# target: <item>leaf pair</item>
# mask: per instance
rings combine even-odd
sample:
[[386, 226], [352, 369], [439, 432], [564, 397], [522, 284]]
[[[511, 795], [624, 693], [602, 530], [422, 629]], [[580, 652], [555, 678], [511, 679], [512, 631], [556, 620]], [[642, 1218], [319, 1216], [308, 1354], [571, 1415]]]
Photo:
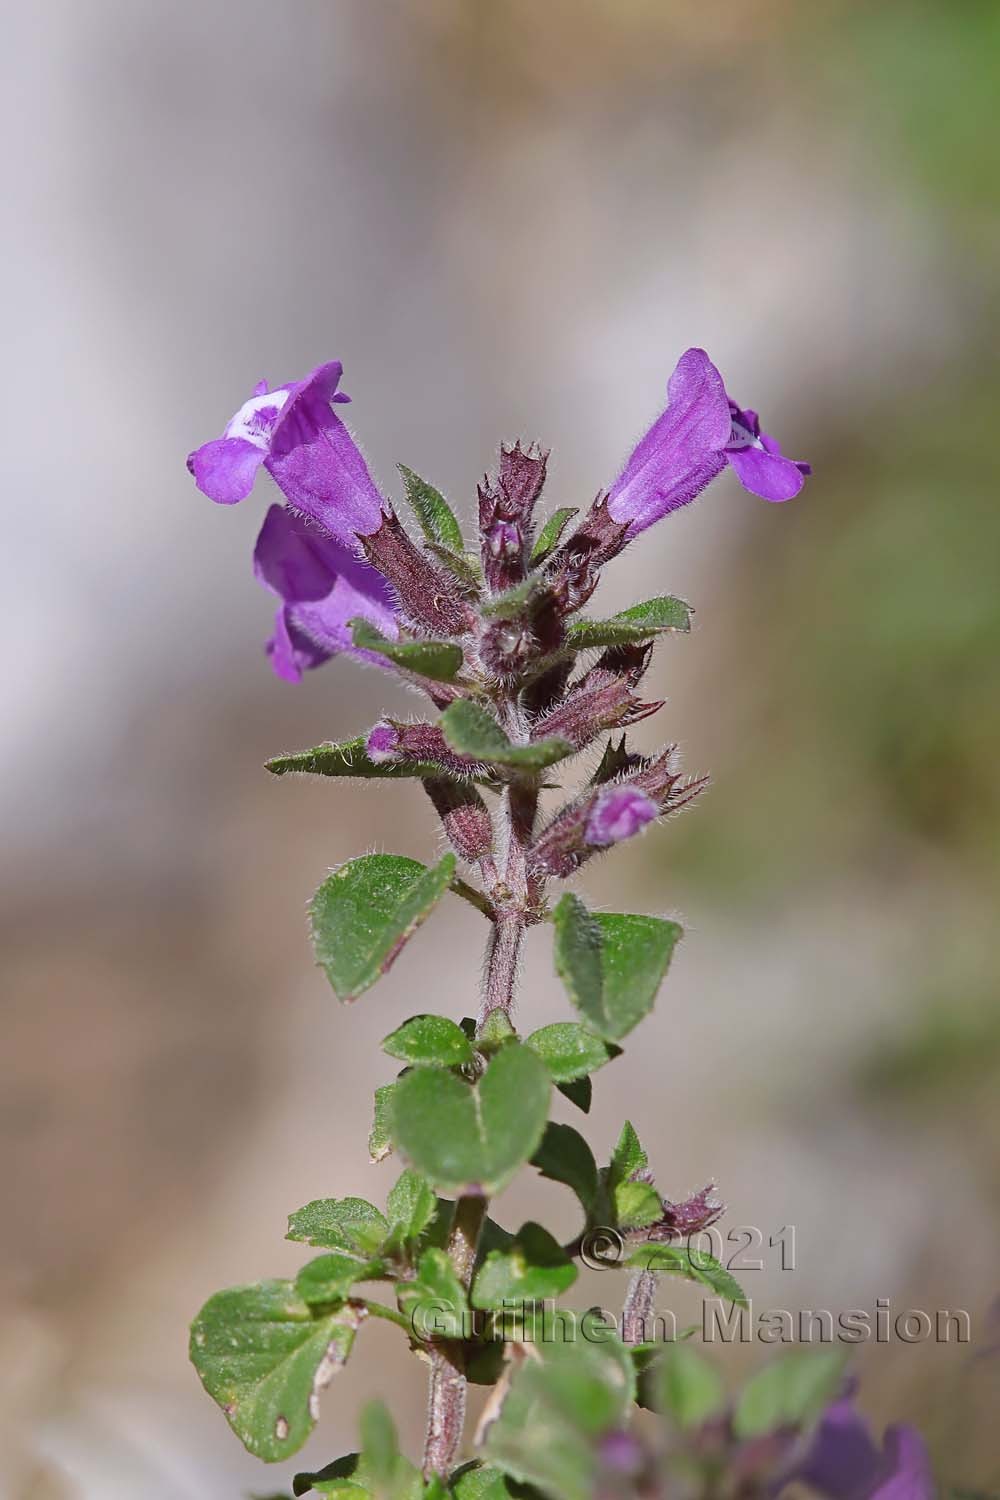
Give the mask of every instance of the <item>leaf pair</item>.
[[500, 1191], [537, 1147], [547, 1120], [551, 1081], [543, 1063], [533, 1050], [512, 1040], [499, 1049], [475, 1085], [450, 1072], [419, 1066], [406, 1073], [391, 1088], [388, 1104], [388, 1129], [393, 1143], [418, 1172], [440, 1190], [491, 1195]]

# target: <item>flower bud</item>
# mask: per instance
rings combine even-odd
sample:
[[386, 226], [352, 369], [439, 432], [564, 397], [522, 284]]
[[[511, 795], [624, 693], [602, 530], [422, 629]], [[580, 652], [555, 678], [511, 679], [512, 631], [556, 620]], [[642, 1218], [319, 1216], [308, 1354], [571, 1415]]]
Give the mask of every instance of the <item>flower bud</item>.
[[606, 787], [597, 794], [592, 803], [583, 834], [587, 845], [599, 848], [608, 847], [633, 836], [659, 815], [659, 807], [647, 794], [634, 787], [625, 784]]
[[626, 785], [614, 785], [591, 790], [559, 811], [538, 837], [528, 855], [529, 868], [539, 877], [568, 878], [592, 855], [636, 834], [659, 815], [658, 805], [648, 796]]
[[439, 770], [455, 777], [466, 778], [480, 772], [484, 768], [473, 759], [456, 754], [447, 744], [442, 730], [436, 725], [424, 722], [402, 722], [386, 718], [377, 723], [369, 733], [366, 744], [366, 752], [373, 763], [403, 762]]
[[570, 689], [565, 699], [536, 722], [532, 732], [533, 740], [556, 736], [566, 739], [579, 751], [604, 731], [620, 725], [631, 724], [656, 712], [662, 705], [662, 701], [643, 705], [634, 697], [627, 677], [595, 667]]
[[649, 1239], [657, 1241], [687, 1238], [711, 1226], [726, 1212], [726, 1205], [716, 1195], [716, 1186], [714, 1179], [698, 1192], [679, 1202], [663, 1201], [664, 1217], [649, 1229]]
[[493, 828], [488, 809], [482, 797], [472, 785], [445, 778], [426, 778], [423, 784], [442, 822], [446, 835], [457, 854], [471, 865], [493, 853]]
[[462, 599], [453, 580], [417, 547], [392, 512], [382, 515], [381, 525], [373, 534], [358, 538], [368, 560], [391, 583], [405, 612], [414, 623], [437, 636], [454, 636], [463, 634], [473, 627], [474, 615], [467, 602]]

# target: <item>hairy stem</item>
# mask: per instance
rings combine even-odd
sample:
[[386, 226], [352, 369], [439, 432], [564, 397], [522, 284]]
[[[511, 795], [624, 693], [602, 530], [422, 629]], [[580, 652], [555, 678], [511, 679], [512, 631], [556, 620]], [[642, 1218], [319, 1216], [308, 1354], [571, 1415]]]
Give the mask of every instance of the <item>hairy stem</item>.
[[657, 1273], [647, 1270], [635, 1270], [631, 1279], [624, 1304], [622, 1322], [622, 1340], [627, 1344], [638, 1344], [646, 1341], [649, 1320], [653, 1312], [657, 1281]]
[[[423, 1464], [425, 1478], [435, 1473], [446, 1478], [457, 1456], [464, 1429], [467, 1387], [463, 1347], [460, 1341], [440, 1340], [431, 1348], [428, 1408]], [[446, 1248], [457, 1275], [467, 1290], [471, 1282], [480, 1231], [486, 1215], [487, 1199], [467, 1194], [457, 1200]]]
[[533, 785], [513, 783], [504, 790], [501, 814], [505, 824], [506, 852], [502, 880], [497, 883], [492, 893], [495, 916], [487, 946], [485, 983], [479, 1019], [480, 1027], [491, 1010], [500, 1009], [510, 1018], [514, 1007], [520, 954], [528, 908], [527, 853], [533, 834], [538, 802], [538, 791]]
[[464, 1428], [467, 1384], [461, 1343], [440, 1341], [431, 1348], [427, 1422], [423, 1461], [424, 1478], [429, 1478], [435, 1474], [446, 1480], [457, 1456]]
[[[513, 1009], [521, 944], [527, 920], [527, 853], [533, 833], [539, 793], [533, 785], [513, 783], [504, 791], [501, 815], [505, 823], [506, 853], [502, 879], [496, 879], [490, 892], [492, 923], [486, 951], [486, 976], [479, 1020], [480, 1028], [492, 1009], [500, 1008], [508, 1017]], [[432, 1347], [424, 1463], [425, 1476], [435, 1473], [446, 1476], [452, 1467], [460, 1447], [464, 1426], [467, 1388], [462, 1343], [441, 1340]], [[487, 1206], [485, 1198], [467, 1195], [457, 1201], [446, 1250], [458, 1275], [466, 1289], [471, 1282], [479, 1236]], [[509, 706], [508, 721], [515, 732], [523, 727], [518, 724], [516, 707]]]

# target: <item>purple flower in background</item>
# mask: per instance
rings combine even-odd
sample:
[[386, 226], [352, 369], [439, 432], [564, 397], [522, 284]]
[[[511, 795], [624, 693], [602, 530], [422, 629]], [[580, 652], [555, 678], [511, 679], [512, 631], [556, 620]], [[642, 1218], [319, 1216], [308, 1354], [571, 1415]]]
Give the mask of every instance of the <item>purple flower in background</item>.
[[628, 785], [609, 786], [598, 794], [590, 811], [585, 830], [585, 842], [591, 846], [604, 848], [634, 836], [659, 816], [659, 807], [646, 793]]
[[221, 438], [206, 443], [190, 455], [187, 464], [200, 489], [219, 504], [234, 504], [248, 497], [261, 464], [270, 473], [292, 507], [350, 545], [355, 537], [371, 535], [381, 525], [383, 502], [357, 446], [330, 404], [347, 402], [350, 398], [337, 390], [342, 371], [341, 362], [333, 361], [320, 366], [305, 379], [269, 391], [263, 381], [230, 421]]
[[275, 672], [286, 681], [299, 682], [303, 671], [319, 665], [343, 651], [382, 667], [388, 665], [384, 657], [354, 647], [348, 621], [359, 616], [367, 619], [385, 635], [394, 639], [398, 633], [392, 592], [384, 577], [346, 547], [294, 512], [276, 504], [269, 508], [255, 547], [254, 570], [258, 580], [280, 598], [274, 633], [267, 647]]
[[693, 500], [729, 463], [746, 489], [776, 503], [793, 498], [801, 489], [810, 466], [784, 458], [776, 441], [761, 430], [756, 412], [739, 408], [728, 396], [721, 375], [703, 349], [689, 349], [681, 356], [668, 384], [668, 406], [639, 443], [609, 491], [607, 509], [614, 522], [629, 523], [629, 537], [635, 536], [665, 515]]
[[783, 1484], [802, 1481], [831, 1500], [933, 1500], [935, 1489], [926, 1447], [919, 1433], [910, 1426], [890, 1426], [885, 1433], [883, 1447], [879, 1449], [849, 1395], [831, 1404], [822, 1416], [805, 1457], [783, 1479]]

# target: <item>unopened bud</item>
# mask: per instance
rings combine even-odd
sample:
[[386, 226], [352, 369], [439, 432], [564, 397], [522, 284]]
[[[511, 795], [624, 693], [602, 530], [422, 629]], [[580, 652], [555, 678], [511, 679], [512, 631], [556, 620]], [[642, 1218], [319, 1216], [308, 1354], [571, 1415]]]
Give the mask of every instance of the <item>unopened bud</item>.
[[726, 1212], [726, 1205], [717, 1197], [716, 1184], [712, 1181], [685, 1200], [677, 1202], [663, 1201], [663, 1218], [650, 1228], [649, 1235], [650, 1240], [685, 1239], [711, 1226]]
[[505, 495], [510, 512], [523, 522], [527, 521], [541, 493], [545, 481], [548, 455], [533, 444], [524, 450], [519, 440], [513, 446], [501, 445], [499, 472], [499, 484]]
[[493, 849], [493, 828], [488, 809], [482, 797], [472, 785], [443, 778], [426, 778], [423, 785], [441, 820], [448, 839], [459, 856], [470, 864], [474, 864], [491, 854]]
[[517, 525], [510, 521], [497, 520], [484, 535], [484, 543], [491, 557], [495, 559], [515, 559], [520, 556], [523, 545], [523, 537]]
[[396, 762], [425, 766], [432, 771], [436, 769], [455, 777], [464, 778], [477, 774], [483, 769], [482, 764], [470, 758], [456, 754], [447, 744], [442, 730], [436, 725], [420, 721], [410, 723], [384, 719], [370, 730], [366, 743], [366, 751], [370, 760], [376, 764]]
[[453, 579], [426, 556], [411, 539], [396, 516], [391, 513], [383, 515], [379, 529], [371, 535], [358, 538], [367, 559], [392, 585], [407, 616], [417, 624], [437, 636], [459, 636], [473, 627], [474, 616], [467, 602], [463, 600]]
[[556, 736], [566, 739], [577, 749], [582, 749], [604, 731], [617, 726], [632, 723], [657, 711], [661, 703], [640, 704], [632, 693], [627, 677], [595, 668], [570, 690], [564, 700], [536, 722], [532, 735], [534, 739]]

